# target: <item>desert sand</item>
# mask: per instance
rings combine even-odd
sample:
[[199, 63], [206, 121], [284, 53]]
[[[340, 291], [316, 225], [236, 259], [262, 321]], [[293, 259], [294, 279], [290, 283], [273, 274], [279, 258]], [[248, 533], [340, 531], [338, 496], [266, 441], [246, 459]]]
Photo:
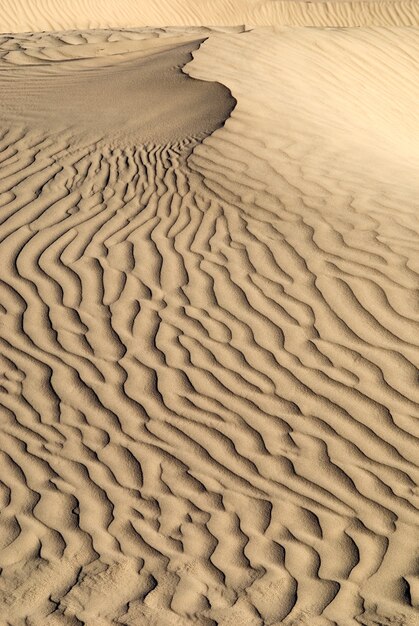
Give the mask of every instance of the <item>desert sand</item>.
[[417, 26], [419, 22], [419, 0], [231, 0], [64, 0], [0, 0], [0, 32], [52, 31], [75, 29], [122, 28], [175, 25], [182, 26], [235, 26], [239, 24], [266, 26], [274, 25], [327, 27], [340, 26]]
[[[24, 1], [14, 13], [10, 1], [1, 0], [0, 71], [0, 626], [415, 626], [419, 623], [418, 522], [419, 184], [419, 29], [400, 25], [414, 22], [416, 2], [324, 3], [244, 3], [239, 12], [234, 3], [191, 3], [176, 14], [175, 3]], [[292, 17], [295, 22], [270, 18], [263, 6]]]

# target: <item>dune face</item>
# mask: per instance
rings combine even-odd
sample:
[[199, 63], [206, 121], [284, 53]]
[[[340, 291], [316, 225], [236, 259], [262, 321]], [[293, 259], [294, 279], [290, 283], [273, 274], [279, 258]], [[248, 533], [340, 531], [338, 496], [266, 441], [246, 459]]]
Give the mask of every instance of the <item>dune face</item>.
[[220, 84], [191, 79], [180, 70], [191, 58], [191, 52], [197, 49], [204, 39], [190, 36], [129, 39], [98, 44], [91, 43], [71, 45], [58, 37], [48, 45], [42, 38], [4, 40], [0, 81], [1, 96], [0, 117], [7, 125], [22, 125], [50, 133], [68, 131], [82, 136], [84, 144], [87, 136], [93, 141], [106, 138], [107, 143], [122, 141], [122, 146], [149, 143], [159, 144], [207, 135], [221, 125], [232, 109], [234, 102], [226, 88]]
[[0, 276], [1, 282], [0, 623], [15, 626], [143, 625], [262, 626], [416, 626], [419, 600], [415, 543], [417, 537], [418, 293], [418, 151], [419, 33], [413, 29], [224, 29], [193, 29], [73, 32], [2, 37], [0, 59]]

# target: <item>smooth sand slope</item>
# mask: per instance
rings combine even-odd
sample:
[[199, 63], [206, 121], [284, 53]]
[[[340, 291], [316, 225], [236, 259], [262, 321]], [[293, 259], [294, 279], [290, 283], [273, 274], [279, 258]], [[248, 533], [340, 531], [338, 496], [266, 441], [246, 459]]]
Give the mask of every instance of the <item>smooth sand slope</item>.
[[221, 25], [235, 26], [239, 24], [255, 25], [308, 26], [404, 26], [419, 25], [419, 4], [417, 0], [210, 0], [25, 0], [0, 0], [0, 32], [13, 32], [105, 28], [125, 28], [154, 25], [162, 27], [177, 25], [182, 26]]
[[419, 133], [419, 32], [414, 29], [232, 29], [226, 32], [197, 28], [2, 36], [0, 50], [0, 288], [1, 292], [0, 583], [0, 626], [188, 626], [416, 626], [419, 599], [415, 542], [418, 521], [417, 456], [419, 304]]

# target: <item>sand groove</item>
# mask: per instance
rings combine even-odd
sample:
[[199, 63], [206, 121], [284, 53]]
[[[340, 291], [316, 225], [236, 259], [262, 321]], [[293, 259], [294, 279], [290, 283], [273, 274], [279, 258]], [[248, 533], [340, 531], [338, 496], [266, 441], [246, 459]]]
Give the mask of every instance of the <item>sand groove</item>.
[[[57, 71], [75, 94], [86, 71], [101, 86], [110, 74], [119, 86], [128, 71], [148, 63], [157, 81], [163, 61], [182, 66], [202, 41], [203, 32], [163, 33], [168, 46], [146, 51], [139, 33], [41, 35], [3, 39], [0, 84], [22, 83], [3, 100], [0, 146], [2, 375], [0, 614], [4, 624], [21, 625], [277, 625], [344, 626], [390, 624], [413, 626], [419, 597], [412, 546], [417, 520], [417, 443], [414, 419], [417, 414], [418, 252], [416, 116], [419, 37], [415, 30], [362, 29], [331, 32], [283, 30], [211, 35], [184, 71], [207, 84], [181, 78], [186, 110], [189, 102], [202, 114], [188, 117], [183, 126], [162, 124], [167, 141], [152, 141], [150, 120], [141, 109], [131, 131], [145, 141], [129, 141], [116, 130], [120, 119], [99, 120], [89, 136], [76, 135], [72, 122], [59, 128], [52, 111], [48, 133], [44, 86], [33, 78]], [[31, 78], [39, 113], [25, 125], [29, 106], [19, 94]], [[379, 101], [383, 103], [375, 125], [369, 115]], [[333, 73], [336, 63], [347, 64], [349, 73]]]

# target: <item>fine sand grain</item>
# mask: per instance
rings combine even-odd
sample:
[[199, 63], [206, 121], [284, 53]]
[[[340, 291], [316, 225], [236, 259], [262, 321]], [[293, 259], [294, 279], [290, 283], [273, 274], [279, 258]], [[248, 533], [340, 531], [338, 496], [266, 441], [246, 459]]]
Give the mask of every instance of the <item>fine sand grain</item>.
[[[168, 28], [80, 31], [0, 36], [0, 569], [0, 626], [418, 626], [417, 541], [419, 282], [419, 31], [413, 28]], [[56, 19], [47, 2], [26, 2], [23, 11], [3, 13], [7, 28], [40, 29], [39, 15], [50, 15], [49, 27], [67, 27], [81, 2], [65, 3]], [[86, 26], [104, 24], [111, 2], [102, 3], [95, 22], [85, 12]]]

